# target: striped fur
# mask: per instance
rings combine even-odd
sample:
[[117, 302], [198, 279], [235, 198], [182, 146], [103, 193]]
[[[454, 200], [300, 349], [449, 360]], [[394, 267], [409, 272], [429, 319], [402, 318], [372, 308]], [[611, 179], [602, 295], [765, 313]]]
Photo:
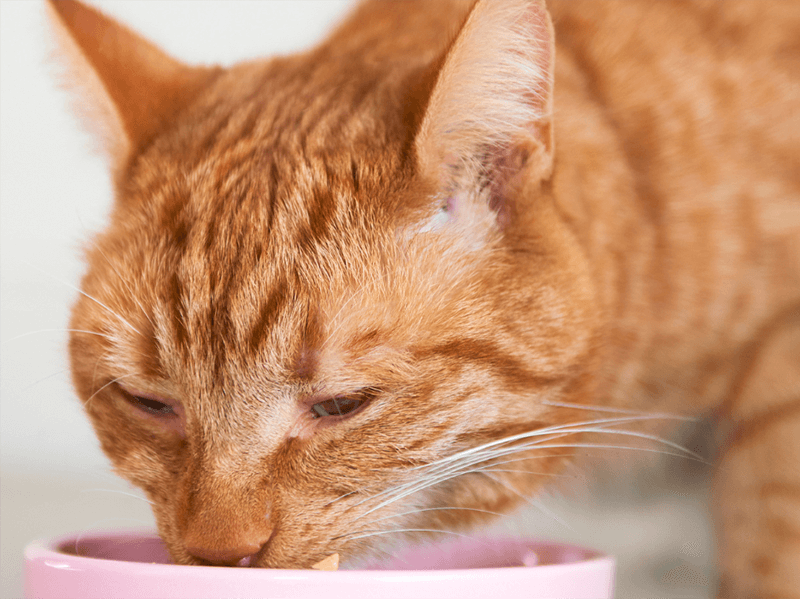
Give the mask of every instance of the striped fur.
[[[115, 175], [117, 195], [109, 227], [87, 248], [88, 269], [73, 313], [70, 349], [75, 386], [117, 471], [147, 492], [171, 555], [180, 563], [236, 563], [240, 557], [262, 567], [303, 567], [337, 550], [348, 560], [396, 535], [466, 528], [513, 509], [563, 471], [576, 451], [611, 443], [686, 454], [640, 426], [676, 420], [675, 414], [715, 413], [729, 439], [716, 485], [723, 597], [796, 597], [799, 585], [800, 387], [800, 110], [800, 12], [796, 3], [716, 3], [483, 0], [364, 2], [316, 50], [222, 69], [186, 67], [88, 7], [66, 0], [51, 3], [51, 14], [80, 88], [88, 91]], [[345, 417], [318, 417], [312, 406], [335, 399], [361, 406]], [[140, 398], [164, 406], [168, 416], [147, 413]]]

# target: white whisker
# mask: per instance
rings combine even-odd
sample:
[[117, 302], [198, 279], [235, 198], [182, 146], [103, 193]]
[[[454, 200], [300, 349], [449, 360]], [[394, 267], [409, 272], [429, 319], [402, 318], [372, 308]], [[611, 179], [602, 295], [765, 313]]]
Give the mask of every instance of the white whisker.
[[473, 536], [442, 529], [421, 529], [409, 528], [407, 529], [379, 530], [375, 531], [361, 531], [338, 536], [333, 538], [332, 540], [337, 540], [345, 538], [349, 540], [355, 540], [363, 538], [388, 534], [417, 533], [441, 533], [453, 535], [465, 538], [470, 538]]
[[[545, 442], [550, 442], [559, 437], [586, 432], [607, 433], [614, 433], [645, 438], [665, 444], [703, 461], [701, 457], [678, 445], [655, 436], [615, 429], [610, 430], [596, 426], [592, 428], [583, 428], [583, 424], [588, 424], [608, 426], [615, 424], [633, 422], [645, 419], [645, 417], [629, 417], [625, 418], [604, 419], [589, 421], [585, 423], [575, 423], [544, 428], [504, 438], [457, 453], [427, 465], [414, 467], [415, 470], [424, 470], [427, 476], [444, 475], [443, 481], [451, 478], [452, 472], [498, 457], [533, 448]], [[392, 490], [387, 490], [368, 499], [373, 499], [382, 495], [420, 485], [419, 480], [401, 486]], [[545, 438], [523, 445], [516, 445], [505, 448], [501, 447], [514, 442], [533, 438], [538, 436]]]
[[6, 340], [2, 341], [2, 345], [26, 337], [37, 334], [49, 332], [55, 332], [80, 333], [94, 335], [110, 339], [112, 338], [108, 335], [100, 332], [78, 329], [54, 328], [50, 328], [48, 329], [40, 329], [33, 331], [26, 332]]
[[423, 512], [436, 511], [468, 511], [482, 513], [502, 517], [504, 514], [497, 512], [475, 508], [452, 506], [445, 506], [441, 507], [423, 508], [390, 515], [377, 518], [364, 525], [371, 525], [375, 523], [389, 519], [394, 519]]
[[514, 487], [505, 481], [500, 480], [487, 473], [485, 473], [491, 480], [509, 490], [531, 506], [536, 508], [543, 512], [544, 514], [565, 527], [574, 532], [574, 528], [547, 508], [539, 501], [532, 499], [521, 493]]
[[62, 369], [39, 379], [24, 388], [23, 391], [27, 391], [39, 384], [45, 381], [60, 375], [68, 371], [66, 369]]
[[125, 378], [136, 375], [136, 373], [128, 373], [130, 374], [123, 375], [112, 380], [101, 387], [90, 396], [84, 403], [84, 408], [86, 408], [92, 399], [99, 393], [106, 388], [115, 383]]
[[84, 489], [80, 492], [104, 492], [118, 494], [130, 497], [141, 500], [151, 505], [155, 505], [155, 503], [151, 501], [144, 497], [139, 496], [135, 494], [123, 491], [111, 489], [96, 488]]
[[542, 399], [541, 403], [555, 407], [569, 408], [579, 410], [602, 412], [636, 415], [646, 416], [661, 417], [692, 422], [701, 420], [700, 418], [688, 416], [680, 414], [666, 413], [654, 413], [637, 410], [613, 407], [588, 405], [565, 402], [555, 402]]
[[93, 242], [94, 248], [99, 252], [122, 282], [130, 295], [130, 296], [138, 306], [146, 318], [155, 329], [155, 325], [148, 312], [141, 303], [126, 279], [122, 276], [118, 270], [108, 257], [102, 251], [97, 243]]
[[545, 436], [553, 433], [570, 434], [583, 431], [576, 430], [576, 427], [630, 423], [654, 419], [672, 419], [672, 416], [631, 416], [620, 418], [597, 419], [589, 421], [556, 425], [502, 438], [446, 457], [433, 463], [415, 467], [415, 469], [427, 469], [434, 466], [461, 459], [463, 456], [482, 451], [486, 449], [527, 439], [538, 436]]
[[128, 321], [118, 313], [102, 302], [74, 285], [64, 281], [28, 262], [25, 262], [31, 267], [52, 278], [56, 281], [76, 291], [94, 302], [106, 310], [129, 328], [141, 336], [146, 337]]
[[[652, 435], [647, 435], [630, 431], [612, 430], [597, 427], [587, 428], [579, 427], [573, 430], [560, 431], [559, 438], [566, 433], [574, 434], [587, 432], [613, 434], [643, 438], [665, 444], [682, 452], [678, 453], [648, 448], [635, 447], [628, 445], [616, 445], [592, 443], [580, 443], [552, 444], [553, 436], [542, 435], [546, 438], [529, 443], [507, 447], [491, 447], [492, 451], [476, 454], [472, 449], [461, 453], [461, 458], [469, 457], [432, 473], [426, 471], [424, 479], [410, 482], [379, 493], [361, 502], [356, 505], [388, 495], [388, 498], [361, 514], [356, 519], [361, 518], [432, 486], [469, 473], [475, 465], [508, 455], [534, 449], [598, 448], [607, 449], [624, 449], [630, 451], [637, 451], [657, 453], [661, 455], [670, 455], [687, 459], [692, 458], [707, 464], [699, 455], [676, 444]], [[515, 440], [525, 440], [539, 435], [529, 433], [514, 436]], [[481, 447], [497, 446], [500, 442], [492, 442]]]

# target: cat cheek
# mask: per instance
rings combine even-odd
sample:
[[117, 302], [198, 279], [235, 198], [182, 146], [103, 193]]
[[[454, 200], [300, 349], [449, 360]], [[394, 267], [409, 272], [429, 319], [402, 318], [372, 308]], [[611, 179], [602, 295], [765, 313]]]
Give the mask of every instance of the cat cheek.
[[182, 438], [185, 438], [185, 433], [184, 418], [177, 414], [165, 416], [158, 416], [144, 413], [140, 413], [135, 416], [149, 425], [149, 427], [156, 427], [171, 434], [177, 435]]
[[160, 419], [160, 425], [167, 430], [185, 439], [185, 420], [182, 413], [180, 414], [176, 413], [175, 415]]

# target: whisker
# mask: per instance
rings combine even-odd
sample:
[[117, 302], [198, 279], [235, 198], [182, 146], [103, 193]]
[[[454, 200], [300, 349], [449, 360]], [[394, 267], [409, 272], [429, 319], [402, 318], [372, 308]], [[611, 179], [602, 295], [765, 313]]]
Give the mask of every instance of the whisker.
[[[96, 382], [97, 378], [97, 373], [100, 366], [106, 357], [114, 355], [114, 349], [108, 349], [101, 354], [97, 359], [94, 366], [92, 376], [92, 386], [94, 386]], [[135, 353], [144, 358], [148, 357], [146, 353], [137, 350], [133, 350], [133, 352], [128, 351], [128, 353]]]
[[602, 412], [625, 414], [647, 416], [667, 417], [673, 419], [687, 421], [700, 421], [701, 418], [679, 414], [658, 412], [656, 413], [630, 409], [604, 406], [594, 406], [565, 402], [556, 402], [544, 400], [541, 403], [551, 406], [569, 408], [579, 410]]
[[456, 510], [476, 512], [502, 517], [504, 514], [497, 512], [475, 508], [452, 506], [441, 506], [443, 507], [422, 508], [401, 513], [385, 516], [371, 520], [371, 521], [365, 525], [370, 525], [384, 520], [398, 518], [423, 512]]
[[678, 444], [658, 436], [639, 432], [615, 429], [597, 428], [588, 428], [586, 429], [579, 429], [574, 432], [581, 433], [593, 433], [614, 434], [639, 438], [654, 441], [660, 444], [680, 451], [684, 457], [693, 458], [707, 465], [712, 465], [699, 454], [688, 449]]
[[33, 268], [50, 277], [54, 280], [70, 288], [91, 300], [106, 310], [133, 331], [143, 337], [145, 337], [141, 332], [122, 316], [101, 301], [75, 286], [58, 278], [29, 262], [24, 262]]
[[[480, 472], [481, 468], [474, 467], [485, 462], [484, 470], [494, 465], [488, 463], [499, 458], [529, 450], [595, 448], [650, 452], [696, 460], [709, 465], [700, 455], [666, 439], [653, 435], [610, 427], [644, 421], [667, 419], [672, 420], [687, 420], [679, 415], [658, 413], [646, 415], [627, 415], [623, 417], [605, 418], [555, 425], [502, 438], [457, 453], [424, 465], [413, 467], [409, 470], [423, 473], [423, 478], [400, 484], [372, 495], [348, 508], [352, 509], [367, 502], [379, 501], [355, 519], [360, 519], [374, 512], [430, 487], [469, 473]], [[633, 446], [590, 443], [552, 443], [559, 438], [582, 433], [612, 434], [645, 439], [676, 450], [675, 452]]]
[[[669, 452], [655, 449], [638, 447], [627, 445], [618, 445], [591, 443], [577, 443], [573, 444], [547, 445], [535, 446], [538, 448], [587, 448], [610, 449], [621, 449], [645, 452], [676, 457], [680, 457], [686, 459], [690, 459], [690, 457], [683, 453]], [[714, 465], [703, 460], [698, 460], [708, 465]]]
[[332, 500], [324, 505], [323, 507], [327, 507], [347, 497], [357, 493], [359, 492], [355, 490], [344, 494]]
[[81, 492], [102, 492], [118, 494], [138, 499], [152, 505], [156, 504], [144, 497], [139, 496], [135, 494], [123, 491], [111, 489], [95, 488], [89, 489], [82, 489]]
[[442, 533], [449, 534], [465, 538], [472, 538], [473, 535], [470, 535], [441, 529], [406, 528], [408, 529], [379, 530], [373, 531], [360, 531], [352, 533], [349, 533], [332, 538], [331, 541], [346, 538], [351, 541], [358, 539], [389, 534], [416, 533]]
[[[465, 468], [474, 466], [476, 464], [507, 455], [531, 449], [574, 448], [587, 448], [620, 449], [648, 452], [687, 458], [686, 452], [691, 453], [687, 450], [683, 453], [668, 452], [654, 449], [635, 447], [628, 445], [617, 445], [590, 443], [548, 444], [549, 439], [542, 440], [524, 445], [501, 449], [487, 457], [477, 456], [467, 463], [454, 465], [448, 470], [428, 479], [419, 480], [394, 488], [388, 492], [394, 494], [357, 517], [359, 519], [425, 489], [468, 473]], [[608, 431], [597, 428], [595, 432], [615, 432], [621, 434], [629, 433], [629, 431]], [[364, 501], [375, 499], [388, 493], [382, 492]], [[696, 459], [709, 464], [700, 458]]]
[[[576, 476], [567, 474], [540, 472], [522, 469], [506, 469], [494, 468], [494, 464], [489, 466], [460, 471], [444, 480], [448, 480], [469, 474], [483, 474], [487, 472], [503, 472], [512, 473], [535, 474], [552, 477], [567, 478], [577, 478]], [[502, 517], [504, 514], [496, 512], [474, 508], [451, 506], [444, 507], [422, 508], [396, 514], [381, 517], [370, 521], [370, 524], [388, 519], [392, 519], [427, 511], [461, 510], [477, 512]], [[426, 484], [424, 488], [445, 482], [443, 480], [431, 481], [431, 484]], [[508, 460], [508, 462], [519, 461], [532, 458], [523, 458], [518, 460]], [[356, 520], [360, 519], [363, 516], [358, 516]], [[417, 492], [423, 489], [419, 489], [412, 492]]]
[[111, 340], [112, 338], [108, 335], [100, 332], [78, 329], [56, 328], [50, 328], [48, 329], [39, 329], [34, 331], [30, 331], [2, 341], [2, 345], [36, 334], [50, 332], [64, 332], [81, 333], [99, 336]]
[[574, 532], [574, 528], [547, 508], [540, 502], [528, 497], [522, 493], [521, 493], [514, 487], [505, 481], [500, 480], [494, 477], [489, 474], [485, 473], [491, 480], [509, 490], [531, 506], [536, 508], [543, 512], [545, 515]]
[[576, 476], [567, 474], [536, 471], [521, 469], [507, 469], [495, 468], [493, 465], [465, 471], [463, 474], [492, 472], [511, 473], [516, 473], [533, 474], [550, 477], [559, 478], [569, 478], [573, 479], [577, 478]]
[[92, 387], [94, 387], [96, 383], [97, 379], [97, 373], [101, 363], [105, 358], [113, 353], [113, 350], [110, 349], [105, 351], [99, 356], [95, 362], [92, 375]]
[[144, 315], [153, 327], [155, 330], [155, 325], [153, 321], [150, 317], [147, 311], [141, 303], [126, 279], [122, 276], [116, 267], [101, 249], [96, 242], [91, 242], [95, 249], [99, 252], [119, 278], [127, 290], [131, 297], [138, 306]]
[[123, 375], [112, 380], [101, 387], [90, 396], [84, 403], [84, 408], [86, 408], [91, 400], [99, 393], [104, 389], [113, 384], [125, 378], [131, 377], [136, 375], [136, 373], [128, 373], [130, 374]]
[[60, 370], [39, 379], [24, 388], [23, 391], [27, 391], [39, 384], [50, 379], [60, 375], [68, 371], [68, 369], [60, 369]]
[[559, 433], [570, 434], [574, 432], [582, 432], [573, 430], [577, 427], [590, 426], [601, 424], [620, 424], [655, 419], [672, 419], [672, 416], [667, 415], [663, 416], [631, 416], [620, 418], [597, 419], [589, 421], [556, 425], [522, 433], [489, 442], [446, 457], [433, 463], [414, 467], [416, 469], [426, 469], [436, 465], [459, 459], [465, 455], [479, 452], [485, 449], [507, 444], [537, 436], [543, 436], [558, 432]]
[[[700, 456], [678, 445], [652, 435], [630, 432], [624, 432], [617, 429], [609, 430], [599, 427], [589, 429], [580, 427], [575, 424], [555, 426], [528, 432], [494, 441], [447, 457], [428, 465], [416, 467], [414, 469], [424, 469], [427, 475], [443, 474], [447, 477], [456, 469], [467, 467], [491, 459], [487, 454], [490, 449], [494, 452], [490, 457], [498, 457], [532, 448], [541, 443], [551, 441], [559, 437], [584, 432], [600, 432], [624, 434], [641, 437], [660, 442], [678, 449], [687, 453], [698, 459], [703, 460]], [[594, 424], [600, 423], [608, 425], [639, 420], [642, 418], [636, 418], [608, 419], [589, 421]], [[505, 449], [501, 447], [515, 441], [533, 438], [541, 435], [543, 439], [524, 445], [516, 445]], [[416, 481], [406, 485], [412, 487], [420, 483]], [[552, 431], [558, 431], [559, 435], [554, 435]], [[466, 459], [472, 454], [472, 459]]]
[[[557, 438], [550, 432], [570, 426], [575, 426], [575, 423], [570, 425], [559, 425], [536, 430], [493, 441], [446, 457], [426, 465], [413, 467], [412, 470], [424, 470], [426, 475], [430, 476], [443, 473], [446, 477], [441, 480], [447, 480], [453, 471], [488, 460], [486, 453], [489, 449], [518, 440], [536, 436], [545, 436], [547, 441]], [[358, 503], [354, 507], [382, 496], [404, 491], [405, 489], [412, 488], [421, 484], [419, 479], [390, 489], [385, 490]], [[630, 419], [605, 419], [588, 421], [592, 424], [601, 423], [615, 423], [626, 422]], [[512, 449], [507, 453], [517, 453], [519, 449]], [[564, 436], [572, 432], [562, 432], [559, 436]], [[464, 459], [474, 454], [472, 461]], [[507, 454], [498, 452], [497, 457]]]

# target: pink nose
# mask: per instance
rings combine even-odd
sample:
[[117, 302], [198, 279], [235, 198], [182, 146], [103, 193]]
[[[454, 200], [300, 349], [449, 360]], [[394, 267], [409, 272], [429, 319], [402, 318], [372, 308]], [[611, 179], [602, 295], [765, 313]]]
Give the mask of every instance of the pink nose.
[[194, 556], [218, 566], [241, 566], [245, 567], [253, 565], [256, 556], [264, 544], [251, 543], [253, 544], [244, 544], [236, 547], [219, 549], [215, 548], [193, 547], [187, 547], [187, 551]]

